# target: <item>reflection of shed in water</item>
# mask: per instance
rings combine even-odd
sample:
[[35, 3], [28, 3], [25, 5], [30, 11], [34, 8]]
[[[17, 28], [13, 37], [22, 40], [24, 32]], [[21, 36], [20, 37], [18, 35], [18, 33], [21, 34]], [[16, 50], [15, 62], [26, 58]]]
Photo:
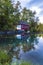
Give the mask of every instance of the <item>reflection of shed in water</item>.
[[26, 39], [30, 36], [29, 35], [22, 33], [24, 34], [17, 34], [16, 37], [17, 39], [28, 40]]

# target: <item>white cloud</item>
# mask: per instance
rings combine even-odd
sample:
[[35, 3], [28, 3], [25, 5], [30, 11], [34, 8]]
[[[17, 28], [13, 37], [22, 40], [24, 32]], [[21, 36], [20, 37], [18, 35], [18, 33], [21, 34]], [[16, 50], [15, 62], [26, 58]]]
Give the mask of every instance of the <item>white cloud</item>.
[[39, 20], [40, 18], [39, 22], [40, 24], [40, 22], [43, 23], [43, 16], [39, 16]]
[[33, 6], [30, 8], [30, 10], [35, 11], [36, 11], [37, 15], [36, 13], [37, 16], [40, 14], [41, 10], [39, 7]]
[[40, 13], [43, 9], [39, 8], [41, 7], [35, 6], [30, 7], [30, 10], [35, 11], [36, 11], [36, 16], [40, 17], [39, 18], [39, 24], [40, 22], [43, 23], [43, 15], [40, 14]]

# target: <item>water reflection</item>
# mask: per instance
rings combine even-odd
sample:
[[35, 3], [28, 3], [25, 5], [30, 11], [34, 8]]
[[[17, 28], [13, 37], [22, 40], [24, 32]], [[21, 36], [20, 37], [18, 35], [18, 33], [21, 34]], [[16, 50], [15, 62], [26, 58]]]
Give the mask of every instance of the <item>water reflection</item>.
[[21, 35], [16, 35], [12, 37], [8, 38], [10, 37], [6, 38], [0, 38], [0, 50], [5, 50], [7, 54], [8, 53], [11, 57], [12, 55], [12, 63], [18, 61], [19, 63], [21, 59], [26, 60], [27, 61], [32, 60], [32, 62], [34, 62], [38, 63], [38, 61], [40, 65], [43, 65], [43, 51], [42, 53], [43, 49], [43, 39], [41, 35], [41, 37], [37, 37], [40, 35], [36, 34], [23, 34]]
[[5, 50], [10, 54], [18, 59], [20, 59], [21, 55], [32, 49], [35, 49], [34, 45], [36, 44], [36, 46], [38, 42], [37, 37], [37, 35], [35, 34], [28, 34], [30, 35], [26, 34], [25, 35], [23, 34], [21, 35], [15, 35], [15, 37], [11, 38], [1, 38], [0, 41], [0, 49], [4, 49]]

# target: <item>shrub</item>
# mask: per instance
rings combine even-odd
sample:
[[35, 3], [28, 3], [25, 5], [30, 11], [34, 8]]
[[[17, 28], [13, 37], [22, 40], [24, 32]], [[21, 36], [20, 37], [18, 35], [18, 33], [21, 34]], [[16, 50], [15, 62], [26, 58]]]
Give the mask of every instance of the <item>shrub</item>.
[[9, 56], [4, 50], [0, 50], [0, 65], [9, 65], [9, 64], [11, 60], [10, 54]]

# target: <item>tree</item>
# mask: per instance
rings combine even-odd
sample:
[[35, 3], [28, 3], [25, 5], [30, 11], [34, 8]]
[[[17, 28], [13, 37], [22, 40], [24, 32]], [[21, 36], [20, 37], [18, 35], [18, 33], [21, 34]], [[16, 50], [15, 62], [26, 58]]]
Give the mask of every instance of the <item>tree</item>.
[[[19, 19], [19, 13], [20, 15], [19, 10], [19, 5], [20, 5], [18, 1], [15, 5], [14, 3], [14, 7], [13, 5], [11, 1], [12, 0], [0, 0], [0, 30], [10, 30], [14, 29], [14, 23], [16, 23]], [[16, 14], [15, 15], [15, 13], [16, 13]]]
[[36, 17], [36, 18], [35, 20], [35, 16], [34, 17], [30, 19], [30, 32], [32, 33], [33, 32], [37, 32], [37, 28], [38, 22], [39, 19], [36, 19], [39, 17]]
[[3, 1], [1, 0], [0, 1], [1, 5], [0, 3], [0, 30], [4, 30], [8, 29], [8, 26], [11, 27], [11, 17], [13, 13], [14, 10], [10, 0], [6, 0], [8, 1], [4, 0]]
[[30, 32], [35, 32], [36, 30], [38, 19], [38, 17], [35, 17], [36, 12], [34, 11], [33, 13], [31, 10], [24, 8], [23, 8], [21, 12], [21, 20], [28, 22], [30, 25]]
[[20, 18], [20, 7], [21, 9], [20, 2], [18, 0], [17, 2], [14, 7], [15, 7], [14, 10], [14, 16], [15, 14], [14, 19], [14, 23], [15, 25], [15, 20], [18, 25]]
[[37, 31], [39, 32], [43, 32], [43, 24], [39, 23], [39, 25], [37, 25]]
[[[14, 30], [15, 24], [18, 24], [20, 20], [22, 20], [28, 22], [30, 25], [30, 30], [31, 32], [35, 32], [36, 30], [37, 22], [37, 20], [38, 22], [37, 17], [35, 17], [36, 12], [32, 12], [32, 11], [26, 8], [20, 9], [21, 8], [20, 3], [21, 2], [17, 1], [18, 2], [13, 4], [11, 0], [0, 0], [0, 30], [4, 30], [2, 31], [7, 30]], [[23, 11], [20, 11], [21, 10]]]

